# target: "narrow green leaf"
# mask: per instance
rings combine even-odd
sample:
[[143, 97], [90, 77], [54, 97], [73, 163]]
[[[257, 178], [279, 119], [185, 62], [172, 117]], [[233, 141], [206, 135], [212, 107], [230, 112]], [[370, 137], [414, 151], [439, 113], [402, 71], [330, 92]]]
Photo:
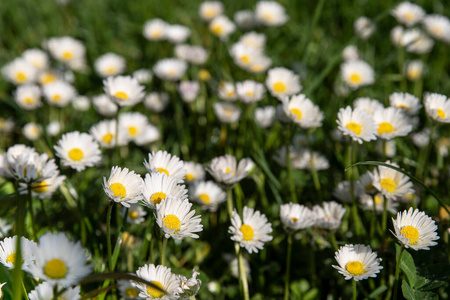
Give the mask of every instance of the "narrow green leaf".
[[416, 300], [414, 290], [410, 287], [406, 281], [407, 280], [403, 280], [402, 283], [402, 292], [404, 297], [408, 300]]
[[386, 291], [387, 291], [388, 287], [385, 285], [383, 285], [381, 286], [376, 289], [371, 293], [370, 294], [367, 299], [374, 299], [382, 294]]
[[401, 261], [400, 266], [401, 270], [404, 272], [408, 279], [409, 283], [410, 286], [414, 288], [416, 283], [417, 277], [418, 277], [417, 272], [414, 261], [411, 255], [406, 249], [403, 252]]

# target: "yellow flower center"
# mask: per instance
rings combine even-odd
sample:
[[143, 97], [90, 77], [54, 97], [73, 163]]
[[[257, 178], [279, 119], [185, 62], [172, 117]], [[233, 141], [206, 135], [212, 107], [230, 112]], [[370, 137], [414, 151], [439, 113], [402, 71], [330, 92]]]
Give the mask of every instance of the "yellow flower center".
[[362, 130], [362, 129], [361, 125], [354, 122], [351, 122], [347, 124], [346, 127], [357, 135], [360, 135]]
[[105, 72], [106, 74], [111, 75], [116, 73], [117, 72], [115, 67], [111, 66], [109, 67], [105, 70]]
[[33, 98], [29, 97], [27, 97], [23, 100], [25, 104], [33, 104], [35, 102]]
[[44, 181], [32, 185], [32, 190], [37, 193], [42, 193], [48, 190], [48, 184], [44, 179]]
[[125, 295], [131, 297], [138, 297], [139, 292], [138, 291], [136, 288], [127, 288], [124, 292]]
[[295, 224], [298, 220], [298, 218], [292, 217], [291, 219]]
[[375, 195], [374, 200], [375, 204], [378, 205], [382, 204], [382, 199], [379, 195]]
[[242, 55], [244, 56], [240, 56], [242, 57], [240, 58], [243, 63], [248, 64], [250, 62], [250, 58], [246, 55]]
[[446, 115], [444, 111], [440, 109], [437, 109], [437, 113], [436, 117], [438, 117], [442, 119], [445, 119]]
[[273, 84], [273, 88], [275, 92], [281, 93], [286, 92], [286, 85], [284, 83], [280, 82], [277, 82]]
[[223, 30], [222, 26], [218, 25], [213, 25], [211, 28], [212, 32], [217, 35], [221, 35], [223, 31]]
[[403, 236], [409, 240], [409, 244], [413, 244], [412, 245], [416, 244], [419, 238], [419, 232], [414, 226], [408, 225], [410, 226], [405, 226], [401, 228], [400, 232]]
[[296, 108], [292, 108], [291, 110], [290, 108], [290, 111], [292, 115], [296, 116], [296, 120], [300, 120], [302, 117], [302, 111]]
[[408, 20], [412, 20], [414, 18], [414, 14], [413, 14], [410, 12], [409, 12], [405, 14], [405, 18]]
[[161, 202], [163, 199], [164, 201], [167, 195], [165, 193], [161, 192], [157, 192], [155, 193], [150, 197], [150, 201], [152, 201], [155, 206]]
[[16, 80], [19, 82], [23, 82], [25, 81], [27, 77], [26, 76], [23, 72], [20, 72], [16, 74]]
[[192, 174], [191, 173], [187, 173], [185, 176], [186, 181], [193, 181], [195, 178], [196, 177]]
[[139, 215], [138, 211], [132, 211], [128, 213], [128, 217], [132, 220], [136, 220], [137, 219]]
[[8, 255], [6, 261], [7, 262], [14, 264], [15, 264], [15, 260], [16, 254], [14, 253], [12, 253]]
[[435, 27], [431, 28], [431, 30], [434, 34], [438, 36], [442, 36], [444, 32], [442, 27], [440, 26], [433, 26]]
[[114, 94], [115, 97], [120, 99], [122, 100], [126, 100], [128, 99], [128, 95], [124, 92], [121, 91], [117, 92]]
[[53, 102], [57, 102], [61, 100], [61, 95], [57, 94], [55, 94], [54, 96], [53, 94], [52, 100]]
[[215, 16], [216, 12], [214, 9], [210, 8], [209, 8], [205, 10], [204, 14], [206, 18], [213, 18], [211, 17]]
[[72, 148], [74, 149], [70, 150], [68, 154], [70, 159], [74, 161], [79, 161], [84, 158], [84, 154], [82, 150], [78, 148]]
[[250, 91], [248, 91], [246, 92], [247, 96], [252, 97], [254, 96], [254, 92]]
[[384, 178], [380, 180], [381, 189], [382, 188], [391, 193], [395, 192], [396, 188], [397, 188], [397, 184], [396, 183], [393, 179], [389, 178]]
[[208, 194], [204, 193], [202, 194], [201, 194], [197, 197], [203, 202], [201, 203], [208, 204], [210, 203], [210, 198]]
[[231, 98], [232, 97], [234, 96], [234, 91], [231, 90], [226, 93], [227, 97]]
[[379, 124], [378, 130], [377, 130], [380, 135], [384, 133], [390, 133], [394, 131], [394, 128], [392, 124], [388, 122], [383, 122]]
[[159, 30], [155, 30], [151, 33], [151, 37], [156, 39], [161, 37], [162, 35], [161, 31]]
[[62, 260], [58, 259], [53, 259], [49, 261], [45, 264], [44, 270], [44, 274], [48, 277], [52, 279], [60, 279], [65, 278], [65, 277], [67, 273], [67, 268], [65, 264]]
[[362, 275], [364, 272], [364, 267], [362, 263], [358, 261], [353, 261], [346, 264], [345, 269], [351, 274], [355, 276]]
[[54, 75], [50, 74], [45, 74], [42, 78], [42, 80], [41, 80], [43, 84], [47, 84], [48, 83], [53, 82], [57, 79], [56, 78]]
[[409, 107], [407, 105], [403, 104], [399, 104], [398, 103], [397, 108], [404, 109], [407, 111], [409, 110]]
[[420, 77], [421, 73], [418, 69], [408, 69], [407, 74], [408, 78], [412, 80], [416, 79]]
[[64, 52], [62, 56], [63, 60], [70, 60], [74, 57], [73, 56], [72, 52], [68, 51], [67, 51], [65, 52]]
[[[146, 290], [147, 294], [154, 298], [160, 298], [164, 296], [164, 292], [157, 289], [151, 286], [147, 286]], [[154, 281], [150, 282], [152, 283], [161, 289], [164, 290], [163, 285], [158, 281]]]
[[122, 199], [126, 196], [127, 190], [126, 192], [126, 187], [121, 183], [117, 182], [112, 184], [108, 187], [113, 191], [113, 196], [116, 197], [116, 196], [120, 196], [120, 199]]
[[273, 18], [273, 14], [269, 12], [265, 12], [263, 15], [263, 18], [269, 21], [271, 21]]
[[170, 76], [174, 76], [176, 73], [174, 69], [170, 69], [169, 71], [168, 69], [168, 75]]
[[201, 81], [208, 81], [211, 77], [211, 75], [209, 71], [205, 69], [201, 69], [200, 71], [199, 69], [198, 76]]
[[244, 224], [240, 227], [240, 231], [241, 231], [243, 235], [243, 239], [246, 241], [248, 241], [252, 240], [254, 236], [254, 232], [252, 227], [250, 225]]
[[112, 140], [114, 136], [113, 134], [109, 133], [105, 134], [102, 138], [102, 141], [107, 144], [110, 145]]
[[161, 173], [165, 173], [168, 177], [169, 175], [169, 171], [164, 168], [160, 167], [161, 168], [157, 168], [157, 171]]
[[228, 166], [225, 170], [225, 173], [230, 173], [231, 171], [231, 170]]
[[128, 128], [128, 132], [130, 136], [136, 136], [138, 134], [138, 130], [137, 128], [133, 126], [129, 126]]
[[362, 78], [360, 74], [354, 73], [350, 75], [349, 80], [351, 83], [356, 84], [360, 83], [362, 80]]
[[171, 214], [167, 215], [163, 218], [163, 225], [171, 230], [175, 230], [175, 232], [177, 232], [179, 231], [181, 226], [181, 222], [179, 218], [176, 215]]

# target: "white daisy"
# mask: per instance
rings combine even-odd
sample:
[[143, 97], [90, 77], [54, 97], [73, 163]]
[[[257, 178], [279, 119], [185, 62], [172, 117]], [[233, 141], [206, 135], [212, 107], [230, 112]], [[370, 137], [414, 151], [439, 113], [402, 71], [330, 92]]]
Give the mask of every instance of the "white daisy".
[[53, 70], [49, 69], [49, 70], [42, 71], [38, 76], [38, 83], [42, 86], [46, 85], [46, 84], [61, 80], [63, 80], [63, 77], [61, 73], [55, 70]]
[[272, 60], [268, 57], [265, 55], [259, 55], [255, 57], [254, 57], [250, 65], [246, 70], [254, 74], [257, 74], [265, 72], [272, 64]]
[[432, 15], [428, 15], [423, 19], [423, 23], [425, 27], [425, 28], [430, 35], [435, 38], [443, 41], [447, 43], [447, 44], [450, 43], [450, 20], [446, 17], [441, 15], [433, 14]]
[[97, 58], [94, 64], [95, 71], [102, 77], [114, 76], [122, 74], [125, 70], [126, 66], [126, 62], [123, 57], [114, 53], [107, 53]]
[[430, 38], [423, 32], [417, 28], [413, 28], [405, 31], [403, 35], [401, 44], [406, 47], [406, 51], [412, 53], [419, 54], [423, 54], [427, 53], [431, 51], [434, 45], [434, 41]]
[[[116, 125], [116, 120], [104, 120], [96, 124], [91, 127], [89, 132], [100, 145], [101, 147], [108, 148], [114, 148], [116, 144], [116, 134], [117, 130]], [[120, 146], [125, 146], [128, 142], [128, 136], [121, 127], [119, 129], [117, 143]]]
[[246, 81], [236, 83], [236, 88], [237, 94], [240, 100], [245, 104], [251, 104], [260, 101], [264, 98], [265, 94], [265, 90], [264, 85], [255, 81], [251, 80], [244, 80]]
[[402, 26], [397, 26], [393, 28], [390, 33], [390, 39], [393, 45], [397, 47], [403, 47], [403, 37], [405, 30]]
[[408, 135], [412, 131], [413, 127], [410, 123], [407, 117], [401, 109], [394, 107], [388, 107], [388, 108], [377, 110], [373, 115], [373, 119], [378, 128], [376, 132], [377, 136], [383, 139], [390, 140], [396, 137], [403, 137]]
[[34, 264], [30, 266], [30, 271], [32, 275], [41, 279], [51, 284], [59, 284], [66, 288], [77, 284], [79, 280], [91, 273], [92, 269], [91, 265], [86, 264], [87, 259], [86, 250], [82, 247], [80, 242], [74, 243], [69, 240], [64, 233], [46, 233], [39, 238], [36, 254], [36, 259]]
[[233, 19], [237, 26], [242, 29], [246, 30], [250, 29], [254, 27], [256, 23], [256, 19], [254, 14], [252, 10], [248, 9], [244, 10], [240, 10], [235, 13]]
[[333, 265], [333, 268], [337, 269], [339, 273], [345, 276], [346, 280], [352, 279], [358, 281], [369, 278], [370, 277], [375, 278], [382, 268], [384, 267], [380, 266], [382, 259], [377, 257], [377, 253], [372, 251], [371, 247], [359, 244], [354, 245], [348, 244], [341, 247], [335, 254], [335, 258], [339, 265]]
[[56, 154], [61, 160], [62, 165], [70, 167], [79, 171], [83, 171], [86, 167], [90, 167], [98, 164], [101, 160], [101, 151], [99, 150], [99, 146], [92, 136], [86, 133], [81, 133], [77, 131], [64, 134], [54, 147]]
[[301, 169], [312, 170], [313, 168], [313, 163], [314, 165], [314, 170], [318, 171], [325, 170], [329, 168], [329, 163], [326, 157], [319, 153], [314, 151], [312, 152], [308, 150], [304, 150], [306, 151], [302, 151], [300, 156], [298, 160], [298, 168]]
[[438, 245], [435, 241], [439, 239], [437, 232], [438, 227], [433, 219], [425, 214], [425, 212], [421, 212], [417, 209], [413, 210], [412, 206], [408, 211], [398, 212], [396, 220], [392, 219], [395, 232], [394, 235], [406, 248], [411, 248], [415, 250], [429, 250], [430, 246]]
[[289, 231], [292, 230], [296, 230], [305, 229], [315, 225], [315, 221], [316, 217], [314, 213], [309, 209], [305, 206], [291, 202], [287, 204], [281, 205], [280, 210], [280, 218], [283, 225], [285, 229]]
[[80, 41], [68, 36], [58, 37], [50, 38], [45, 44], [49, 51], [52, 56], [57, 60], [64, 63], [68, 64], [72, 68], [76, 69], [79, 64], [84, 64], [86, 48]]
[[241, 68], [250, 71], [255, 62], [259, 60], [264, 55], [261, 49], [245, 45], [241, 42], [233, 44], [229, 51], [232, 58], [235, 64]]
[[182, 45], [176, 45], [175, 48], [175, 55], [179, 58], [193, 64], [198, 65], [204, 64], [208, 59], [209, 57], [209, 52], [204, 48], [200, 46], [196, 46], [184, 44]]
[[213, 104], [213, 109], [216, 116], [219, 120], [222, 123], [229, 124], [238, 122], [240, 118], [242, 110], [237, 106], [231, 103], [223, 102], [217, 102]]
[[354, 109], [360, 109], [365, 111], [369, 114], [372, 115], [377, 111], [384, 108], [383, 104], [378, 100], [369, 98], [367, 97], [359, 97], [354, 100]]
[[164, 21], [162, 19], [156, 18], [155, 19], [147, 20], [144, 25], [143, 30], [143, 35], [147, 40], [154, 41], [158, 41], [162, 40], [166, 38], [166, 30], [169, 25]]
[[[378, 166], [374, 171], [373, 183], [372, 183], [374, 187], [386, 197], [390, 199], [395, 199], [400, 198], [404, 196], [408, 193], [414, 193], [413, 184], [407, 176], [393, 169], [386, 167], [382, 166]], [[393, 165], [391, 166], [400, 167], [395, 163], [391, 163], [390, 161], [386, 161], [386, 164]]]
[[119, 280], [117, 281], [120, 294], [120, 295], [126, 299], [140, 299], [139, 296], [139, 289], [134, 286], [131, 281], [125, 280]]
[[103, 86], [105, 92], [114, 102], [120, 106], [132, 106], [140, 102], [143, 98], [145, 94], [144, 91], [144, 86], [141, 86], [138, 81], [134, 78], [130, 76], [117, 76], [115, 77], [109, 77], [103, 80]]
[[214, 158], [211, 162], [209, 167], [207, 170], [214, 178], [219, 184], [222, 184], [227, 186], [231, 186], [240, 181], [248, 175], [247, 167], [250, 162], [248, 158], [241, 159], [238, 164], [235, 156], [227, 154], [226, 155]]
[[256, 108], [254, 111], [254, 118], [259, 127], [263, 128], [267, 128], [270, 127], [273, 123], [276, 115], [276, 111], [275, 107], [271, 106], [266, 106], [264, 107]]
[[[352, 203], [353, 198], [352, 197], [351, 189], [352, 189], [351, 185], [351, 181], [346, 180], [344, 181], [339, 182], [333, 191], [333, 196], [339, 200], [344, 203]], [[353, 197], [356, 198], [364, 192], [364, 188], [359, 180], [355, 182], [353, 182]]]
[[168, 94], [164, 92], [151, 92], [145, 97], [144, 102], [145, 107], [150, 110], [156, 113], [160, 113], [161, 112], [166, 108], [170, 101], [169, 94]]
[[[3, 265], [9, 269], [13, 269], [15, 265], [16, 253], [17, 235], [12, 237], [8, 237], [4, 239], [0, 243], [0, 261]], [[22, 269], [28, 271], [30, 265], [34, 262], [35, 258], [37, 245], [36, 243], [25, 238], [21, 236], [22, 263]]]
[[374, 22], [372, 20], [365, 16], [360, 16], [354, 23], [354, 30], [357, 36], [364, 40], [368, 39], [375, 31], [376, 30], [376, 26]]
[[272, 225], [268, 221], [267, 217], [259, 212], [245, 206], [243, 210], [243, 220], [239, 215], [235, 209], [233, 212], [231, 222], [232, 224], [229, 228], [228, 232], [232, 235], [231, 240], [238, 242], [241, 247], [245, 247], [250, 254], [254, 252], [257, 253], [258, 251], [263, 249], [264, 243], [271, 241], [273, 237], [269, 235], [272, 231]]
[[154, 173], [150, 174], [145, 174], [144, 185], [142, 189], [142, 196], [143, 200], [141, 203], [146, 206], [152, 209], [156, 209], [156, 206], [163, 201], [170, 197], [176, 198], [182, 200], [186, 199], [188, 191], [184, 185], [179, 185], [177, 179], [172, 177], [168, 177], [165, 173]]
[[160, 60], [154, 65], [153, 70], [154, 74], [159, 78], [163, 80], [173, 81], [177, 81], [181, 79], [184, 75], [186, 71], [188, 66], [186, 62], [182, 60], [175, 58], [167, 58]]
[[205, 177], [205, 171], [202, 165], [198, 163], [193, 162], [189, 161], [191, 162], [185, 162], [185, 167], [187, 171], [185, 178], [186, 182], [191, 183], [193, 183], [197, 181], [203, 181]]
[[109, 96], [105, 94], [101, 94], [93, 97], [93, 105], [96, 111], [102, 115], [106, 117], [110, 117], [114, 116], [117, 112], [118, 110], [118, 106], [112, 101]]
[[405, 1], [397, 5], [390, 13], [395, 17], [398, 22], [403, 24], [409, 27], [421, 21], [426, 14], [423, 8], [416, 4], [409, 2]]
[[426, 93], [424, 96], [424, 104], [426, 112], [432, 119], [438, 122], [446, 123], [450, 123], [450, 100], [444, 95], [439, 94], [435, 93]]
[[11, 224], [5, 219], [0, 218], [0, 238], [4, 238], [9, 232], [12, 228], [12, 224]]
[[176, 178], [179, 183], [183, 182], [187, 171], [184, 166], [184, 162], [178, 157], [167, 152], [168, 151], [162, 151], [160, 150], [156, 152], [149, 153], [149, 157], [148, 161], [144, 161], [144, 165], [149, 173], [165, 173], [168, 177], [172, 177]]
[[222, 2], [218, 1], [205, 1], [203, 2], [202, 2], [199, 8], [199, 14], [202, 19], [206, 21], [210, 21], [216, 17], [222, 15], [224, 10], [224, 7]]
[[42, 106], [41, 97], [41, 92], [40, 88], [36, 85], [32, 84], [27, 84], [19, 86], [14, 94], [14, 98], [17, 104], [22, 108], [26, 110], [33, 110], [37, 108]]
[[375, 132], [376, 134], [376, 125], [373, 119], [369, 114], [364, 111], [360, 109], [355, 109], [353, 112], [350, 106], [345, 107], [347, 108], [342, 108], [339, 110], [337, 123], [339, 124], [338, 128], [342, 131], [344, 135], [348, 135], [355, 141], [361, 144], [365, 141], [370, 141], [376, 139]]
[[51, 105], [59, 107], [63, 107], [67, 106], [70, 102], [76, 95], [77, 93], [74, 87], [70, 84], [64, 81], [54, 81], [56, 82], [49, 83], [43, 86], [43, 93], [48, 103]]
[[139, 69], [135, 71], [134, 71], [132, 75], [132, 77], [136, 79], [140, 84], [146, 84], [151, 82], [152, 80], [152, 76], [153, 76], [150, 70], [144, 69]]
[[318, 127], [322, 126], [322, 121], [324, 118], [324, 114], [320, 110], [318, 106], [314, 105], [312, 101], [303, 94], [298, 94], [300, 95], [292, 96], [290, 99], [286, 97], [282, 100], [283, 108], [285, 113], [293, 122], [299, 126], [304, 129], [309, 129]]
[[[46, 199], [51, 197], [55, 191], [56, 191], [66, 178], [66, 176], [59, 176], [59, 172], [58, 172], [53, 176], [37, 183], [35, 183], [31, 185], [32, 191], [32, 195], [41, 199]], [[25, 192], [22, 193], [26, 193], [26, 184], [22, 183], [21, 182], [21, 186]]]
[[332, 201], [328, 202], [323, 202], [323, 207], [316, 205], [312, 208], [316, 216], [316, 222], [315, 226], [325, 229], [333, 230], [337, 229], [341, 225], [342, 219], [346, 211], [344, 207], [336, 202]]
[[134, 171], [129, 171], [128, 168], [121, 168], [116, 166], [111, 168], [111, 173], [108, 179], [105, 177], [103, 177], [103, 188], [106, 194], [110, 199], [127, 207], [141, 199], [141, 192], [143, 188], [143, 181], [140, 175], [135, 173]]
[[372, 185], [373, 179], [373, 173], [369, 171], [367, 171], [361, 175], [358, 181], [359, 183], [367, 194], [374, 194], [376, 191], [375, 187]]
[[198, 81], [181, 81], [178, 86], [178, 90], [183, 101], [187, 103], [191, 103], [195, 101], [197, 99], [200, 88], [200, 85]]
[[342, 52], [342, 56], [345, 61], [352, 60], [357, 60], [359, 59], [359, 55], [357, 47], [354, 45], [347, 45]]
[[135, 141], [139, 139], [139, 137], [145, 134], [146, 127], [149, 123], [148, 124], [148, 119], [144, 114], [137, 112], [127, 112], [119, 115], [119, 124], [120, 130], [124, 132], [128, 140]]
[[341, 75], [344, 82], [348, 84], [352, 89], [356, 89], [360, 87], [370, 85], [374, 83], [374, 78], [375, 76], [373, 68], [367, 63], [361, 60], [356, 60], [354, 61], [348, 61], [344, 62], [341, 66]]
[[198, 238], [199, 236], [194, 233], [203, 231], [203, 225], [200, 224], [201, 220], [201, 215], [194, 216], [196, 210], [191, 210], [192, 205], [187, 199], [183, 200], [177, 198], [169, 197], [165, 200], [156, 205], [156, 222], [164, 233], [166, 239], [167, 238], [182, 239], [186, 237]]
[[406, 66], [405, 73], [407, 77], [407, 79], [411, 81], [415, 81], [423, 77], [424, 71], [425, 66], [422, 60], [413, 60], [408, 62]]
[[46, 127], [46, 131], [48, 135], [54, 137], [60, 134], [61, 130], [62, 127], [60, 122], [58, 121], [51, 121]]
[[293, 95], [299, 92], [302, 88], [299, 82], [299, 76], [290, 70], [282, 67], [278, 67], [270, 70], [268, 72], [265, 83], [268, 89], [272, 96], [276, 97], [281, 100], [284, 96], [288, 96]]
[[[53, 285], [47, 282], [42, 282], [44, 283], [39, 284], [35, 289], [28, 294], [29, 300], [53, 300], [54, 298], [53, 287], [54, 289]], [[58, 296], [58, 299], [67, 300], [77, 300], [81, 299], [80, 294], [80, 287], [77, 287], [73, 288], [67, 288], [63, 293]]]
[[255, 13], [256, 19], [258, 23], [267, 26], [280, 26], [286, 23], [290, 19], [286, 14], [284, 7], [276, 1], [260, 1], [256, 3]]
[[179, 284], [179, 295], [181, 299], [191, 299], [196, 296], [201, 286], [202, 282], [201, 280], [196, 278], [200, 273], [194, 270], [192, 272], [192, 277], [188, 278], [182, 275], [177, 275], [178, 280]]
[[175, 44], [183, 43], [188, 39], [191, 34], [191, 30], [187, 27], [182, 25], [175, 24], [177, 25], [170, 25], [166, 28], [165, 33], [167, 40]]
[[42, 128], [40, 125], [33, 122], [28, 122], [27, 125], [26, 123], [22, 129], [22, 132], [25, 138], [31, 141], [34, 141], [40, 138], [42, 134], [43, 129]]
[[139, 298], [170, 300], [178, 298], [177, 294], [178, 290], [178, 283], [176, 275], [171, 272], [171, 269], [161, 265], [156, 266], [152, 264], [149, 265], [145, 265], [137, 270], [136, 275], [141, 278], [147, 281], [152, 283], [164, 291], [162, 291], [151, 286], [146, 285], [142, 283], [134, 282], [133, 281], [133, 285], [139, 289]]
[[384, 209], [384, 202], [387, 202], [386, 207], [387, 211], [393, 214], [397, 212], [396, 208], [399, 204], [391, 199], [386, 198], [381, 194], [379, 193], [374, 195], [362, 194], [359, 198], [359, 203], [363, 210], [367, 211], [374, 212], [374, 211], [379, 214], [383, 213]]
[[10, 152], [8, 148], [6, 159], [7, 168], [11, 175], [17, 180], [27, 183], [35, 183], [40, 182], [48, 178], [58, 175], [58, 169], [55, 163], [54, 159], [49, 159], [48, 155], [44, 153], [40, 155], [36, 152], [34, 148], [25, 148], [14, 157], [10, 157]]
[[33, 49], [29, 49], [25, 50], [22, 54], [22, 57], [28, 62], [34, 66], [37, 70], [42, 71], [47, 69], [49, 65], [49, 58], [47, 54], [47, 53], [40, 49], [34, 48]]
[[195, 202], [201, 205], [203, 209], [207, 209], [212, 212], [215, 212], [220, 204], [226, 201], [226, 194], [218, 185], [211, 181], [207, 181], [205, 182], [200, 182], [194, 185], [192, 189], [190, 189], [190, 199]]
[[213, 19], [212, 20], [209, 25], [209, 29], [212, 33], [218, 37], [223, 40], [225, 40], [235, 31], [236, 27], [236, 26], [227, 16], [223, 15], [218, 15], [220, 16], [217, 16]]
[[420, 103], [420, 99], [408, 93], [401, 93], [395, 92], [397, 93], [394, 93], [389, 96], [390, 106], [402, 109], [409, 115], [413, 115], [417, 114], [422, 106]]
[[219, 85], [218, 95], [220, 99], [227, 101], [233, 101], [237, 99], [236, 89], [234, 84], [231, 82], [229, 82], [221, 81]]
[[128, 210], [126, 217], [127, 222], [131, 224], [140, 224], [144, 222], [145, 221], [145, 217], [147, 213], [140, 204], [131, 204], [129, 208], [122, 207], [122, 211], [125, 218], [125, 212]]
[[23, 58], [16, 58], [3, 67], [1, 71], [4, 78], [8, 81], [16, 85], [26, 84], [28, 83], [32, 83], [36, 80], [37, 74], [37, 69]]
[[411, 138], [416, 146], [420, 148], [426, 147], [429, 144], [430, 140], [430, 136], [431, 132], [430, 128], [425, 128], [420, 132], [418, 132], [411, 134]]

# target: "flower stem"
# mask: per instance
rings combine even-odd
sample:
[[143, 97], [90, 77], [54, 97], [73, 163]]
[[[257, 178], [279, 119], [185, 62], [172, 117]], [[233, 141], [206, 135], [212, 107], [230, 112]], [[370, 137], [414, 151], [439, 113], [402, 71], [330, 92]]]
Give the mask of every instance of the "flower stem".
[[290, 287], [290, 270], [292, 251], [292, 234], [288, 234], [287, 241], [287, 249], [286, 268], [285, 279], [284, 296], [284, 300], [288, 300], [289, 299]]
[[[17, 238], [15, 250], [16, 255], [15, 259], [15, 263], [13, 271], [13, 289], [12, 287], [14, 297], [12, 298], [15, 300], [22, 300], [23, 283], [22, 278], [22, 260], [23, 262], [22, 254], [22, 250], [21, 237], [24, 236], [25, 230], [26, 199], [23, 197], [19, 197], [17, 211], [16, 215], [15, 232]], [[30, 190], [27, 191], [30, 192]]]
[[31, 184], [27, 184], [27, 198], [29, 209], [31, 221], [31, 227], [33, 234], [34, 241], [37, 241], [37, 233], [34, 215], [34, 213], [32, 201], [32, 186]]
[[353, 300], [357, 300], [357, 285], [355, 280], [352, 280], [353, 292]]
[[386, 198], [384, 198], [383, 206], [382, 221], [382, 233], [384, 234], [386, 230], [387, 226], [387, 202], [388, 202]]
[[164, 237], [163, 238], [162, 243], [161, 260], [161, 265], [165, 266], [166, 260], [166, 253], [167, 243], [168, 239]]
[[240, 279], [242, 283], [244, 300], [249, 300], [249, 292], [247, 278], [243, 262], [242, 253], [242, 247], [239, 252], [238, 258], [240, 277]]
[[339, 250], [336, 239], [335, 234], [335, 232], [333, 231], [330, 232], [330, 237], [331, 243], [335, 251], [338, 251]]
[[397, 260], [395, 272], [394, 290], [393, 299], [395, 300], [397, 299], [399, 280], [399, 276], [401, 260], [404, 249], [404, 245], [402, 245]]
[[311, 133], [309, 130], [306, 135], [308, 148], [311, 154], [310, 165], [311, 163], [311, 171], [315, 188], [319, 196], [320, 202], [322, 202], [322, 196], [321, 187], [319, 179], [317, 170], [316, 170], [314, 161], [313, 156], [313, 150], [311, 146]]
[[288, 123], [287, 127], [285, 139], [285, 145], [286, 153], [285, 151], [286, 157], [286, 164], [288, 176], [288, 179], [292, 202], [296, 203], [298, 202], [296, 196], [294, 183], [292, 173], [292, 169], [290, 155], [289, 147], [290, 145], [291, 131], [292, 125]]
[[230, 221], [232, 217], [233, 207], [232, 190], [233, 189], [228, 189], [227, 192], [227, 208]]
[[113, 271], [112, 260], [112, 252], [111, 239], [110, 226], [111, 220], [111, 216], [113, 205], [112, 201], [109, 201], [108, 203], [107, 218], [106, 224], [107, 226], [106, 230], [107, 238], [107, 251], [108, 255], [109, 271], [111, 272]]
[[[361, 237], [361, 231], [357, 206], [357, 200], [355, 196], [354, 183], [354, 175], [353, 168], [350, 168], [347, 172], [346, 177], [350, 182], [350, 192], [352, 200], [352, 215], [353, 221], [355, 225], [355, 229], [357, 237]], [[348, 146], [346, 156], [346, 167], [352, 165], [353, 159], [352, 154], [354, 150], [354, 144], [353, 142]]]

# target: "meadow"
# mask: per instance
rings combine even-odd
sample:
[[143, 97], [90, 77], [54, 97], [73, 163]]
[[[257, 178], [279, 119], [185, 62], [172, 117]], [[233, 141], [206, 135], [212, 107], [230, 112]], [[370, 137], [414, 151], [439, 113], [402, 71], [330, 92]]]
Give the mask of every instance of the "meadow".
[[449, 299], [450, 257], [450, 135], [450, 58], [450, 9], [446, 1], [286, 1], [239, 1], [1, 0], [0, 13], [0, 298], [17, 300], [142, 299]]

